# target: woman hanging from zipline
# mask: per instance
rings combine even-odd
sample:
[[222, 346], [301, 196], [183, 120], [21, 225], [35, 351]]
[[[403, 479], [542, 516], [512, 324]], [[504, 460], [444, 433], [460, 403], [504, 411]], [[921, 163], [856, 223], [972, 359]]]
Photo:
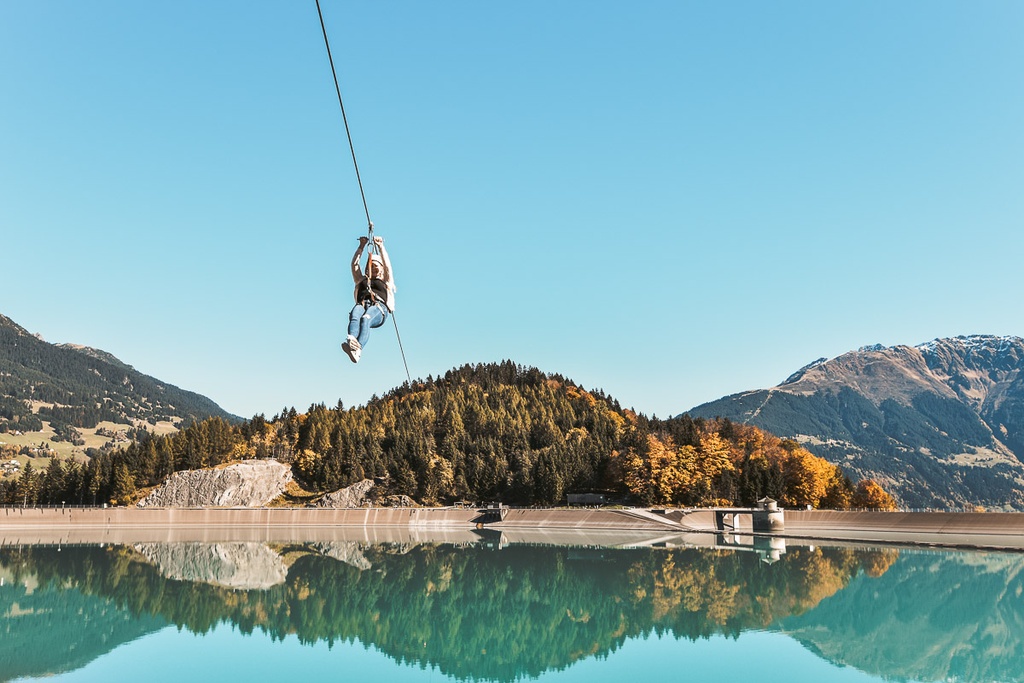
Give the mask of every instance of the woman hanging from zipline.
[[[317, 11], [341, 113], [368, 226], [368, 236], [359, 238], [359, 246], [352, 259], [352, 272], [355, 283], [354, 299], [356, 303], [350, 314], [347, 338], [341, 347], [355, 364], [359, 361], [363, 347], [368, 343], [370, 329], [382, 326], [391, 313], [393, 322], [395, 288], [390, 260], [383, 244], [384, 238], [373, 236], [373, 224], [371, 220], [344, 104], [319, 0], [316, 0]], [[412, 381], [396, 321], [395, 330], [408, 381]], [[370, 252], [364, 269], [360, 267], [361, 258], [367, 243], [371, 244]]]
[[370, 330], [382, 326], [386, 321], [389, 313], [393, 313], [395, 287], [390, 260], [383, 244], [383, 237], [372, 236], [372, 246], [365, 267], [361, 266], [362, 255], [371, 238], [362, 235], [359, 239], [359, 246], [353, 256], [351, 267], [355, 285], [354, 294], [355, 304], [350, 313], [347, 339], [342, 344], [342, 348], [354, 363], [358, 362], [363, 349], [368, 342]]

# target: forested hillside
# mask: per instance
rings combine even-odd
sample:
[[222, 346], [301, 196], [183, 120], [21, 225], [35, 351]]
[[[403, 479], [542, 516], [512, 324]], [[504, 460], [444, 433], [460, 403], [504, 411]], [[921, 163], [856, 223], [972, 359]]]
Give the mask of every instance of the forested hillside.
[[32, 432], [41, 430], [43, 421], [50, 422], [58, 434], [73, 428], [94, 428], [101, 421], [128, 424], [143, 421], [154, 424], [158, 421], [189, 421], [214, 416], [235, 419], [208, 398], [176, 387], [139, 372], [106, 352], [82, 346], [49, 344], [0, 314], [0, 432]]
[[366, 478], [375, 480], [377, 496], [407, 496], [426, 506], [463, 500], [548, 505], [564, 503], [567, 493], [600, 492], [612, 498], [643, 505], [749, 504], [766, 495], [789, 505], [891, 507], [893, 500], [869, 480], [855, 487], [840, 469], [814, 456], [794, 442], [783, 441], [757, 429], [722, 420], [650, 419], [623, 408], [600, 391], [587, 391], [567, 379], [508, 362], [465, 366], [438, 378], [405, 385], [356, 409], [312, 405], [304, 415], [290, 408], [269, 419], [259, 415], [237, 426], [217, 417], [195, 423], [173, 435], [150, 438], [82, 464], [53, 461], [43, 474], [27, 470], [0, 492], [8, 502], [132, 502], [143, 488], [161, 483], [174, 471], [213, 466], [236, 459], [272, 457], [292, 464], [297, 479], [312, 494], [333, 491]]

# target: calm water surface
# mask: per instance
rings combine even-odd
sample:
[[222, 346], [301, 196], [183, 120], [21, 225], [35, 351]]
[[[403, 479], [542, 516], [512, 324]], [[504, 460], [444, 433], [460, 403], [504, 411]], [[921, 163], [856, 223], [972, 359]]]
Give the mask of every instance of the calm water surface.
[[50, 677], [65, 681], [123, 681], [128, 671], [138, 681], [220, 680], [282, 681], [319, 676], [322, 680], [439, 681], [664, 681], [899, 681], [1024, 682], [1024, 555], [868, 547], [834, 547], [776, 543], [774, 548], [678, 547], [679, 539], [621, 539], [603, 544], [581, 537], [579, 545], [547, 545], [482, 532], [454, 542], [320, 540], [313, 542], [157, 542], [0, 545], [0, 681]]

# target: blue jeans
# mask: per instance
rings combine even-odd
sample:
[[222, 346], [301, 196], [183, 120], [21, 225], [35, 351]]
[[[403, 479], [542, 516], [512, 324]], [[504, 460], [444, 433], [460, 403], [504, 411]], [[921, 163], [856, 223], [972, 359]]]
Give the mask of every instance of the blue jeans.
[[348, 328], [348, 334], [356, 338], [361, 347], [365, 347], [368, 341], [370, 329], [378, 328], [384, 324], [387, 318], [388, 311], [383, 303], [368, 305], [357, 303], [350, 312], [350, 318]]

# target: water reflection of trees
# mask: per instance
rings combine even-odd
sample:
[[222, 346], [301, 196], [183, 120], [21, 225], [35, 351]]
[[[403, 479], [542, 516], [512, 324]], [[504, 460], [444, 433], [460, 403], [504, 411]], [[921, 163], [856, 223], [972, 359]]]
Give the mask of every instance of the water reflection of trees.
[[877, 581], [860, 576], [813, 611], [779, 620], [776, 626], [828, 660], [896, 680], [1021, 683], [1024, 679], [1024, 558], [1017, 553], [942, 553], [905, 551], [898, 562]]
[[264, 590], [249, 590], [166, 578], [134, 548], [128, 546], [2, 549], [0, 561], [14, 572], [33, 572], [40, 582], [110, 599], [133, 614], [157, 616], [201, 634], [223, 621], [247, 633], [259, 629], [278, 639], [294, 633], [304, 643], [358, 641], [376, 647], [397, 660], [437, 666], [444, 673], [468, 679], [511, 680], [565, 667], [581, 658], [613, 652], [629, 638], [654, 633], [695, 639], [769, 626], [781, 618], [804, 613], [860, 575], [878, 576], [896, 559], [896, 550], [856, 551], [842, 548], [794, 549], [773, 565], [762, 564], [755, 553], [685, 549], [588, 550], [543, 546], [510, 546], [500, 550], [483, 547], [366, 545], [360, 549], [370, 569], [331, 558], [316, 546], [300, 544], [273, 547], [288, 566], [287, 581]]
[[84, 594], [71, 586], [37, 586], [37, 577], [23, 561], [13, 568], [0, 565], [0, 682], [31, 676], [45, 676], [77, 669], [117, 646], [164, 627], [167, 623], [157, 616], [127, 614], [104, 597]]

